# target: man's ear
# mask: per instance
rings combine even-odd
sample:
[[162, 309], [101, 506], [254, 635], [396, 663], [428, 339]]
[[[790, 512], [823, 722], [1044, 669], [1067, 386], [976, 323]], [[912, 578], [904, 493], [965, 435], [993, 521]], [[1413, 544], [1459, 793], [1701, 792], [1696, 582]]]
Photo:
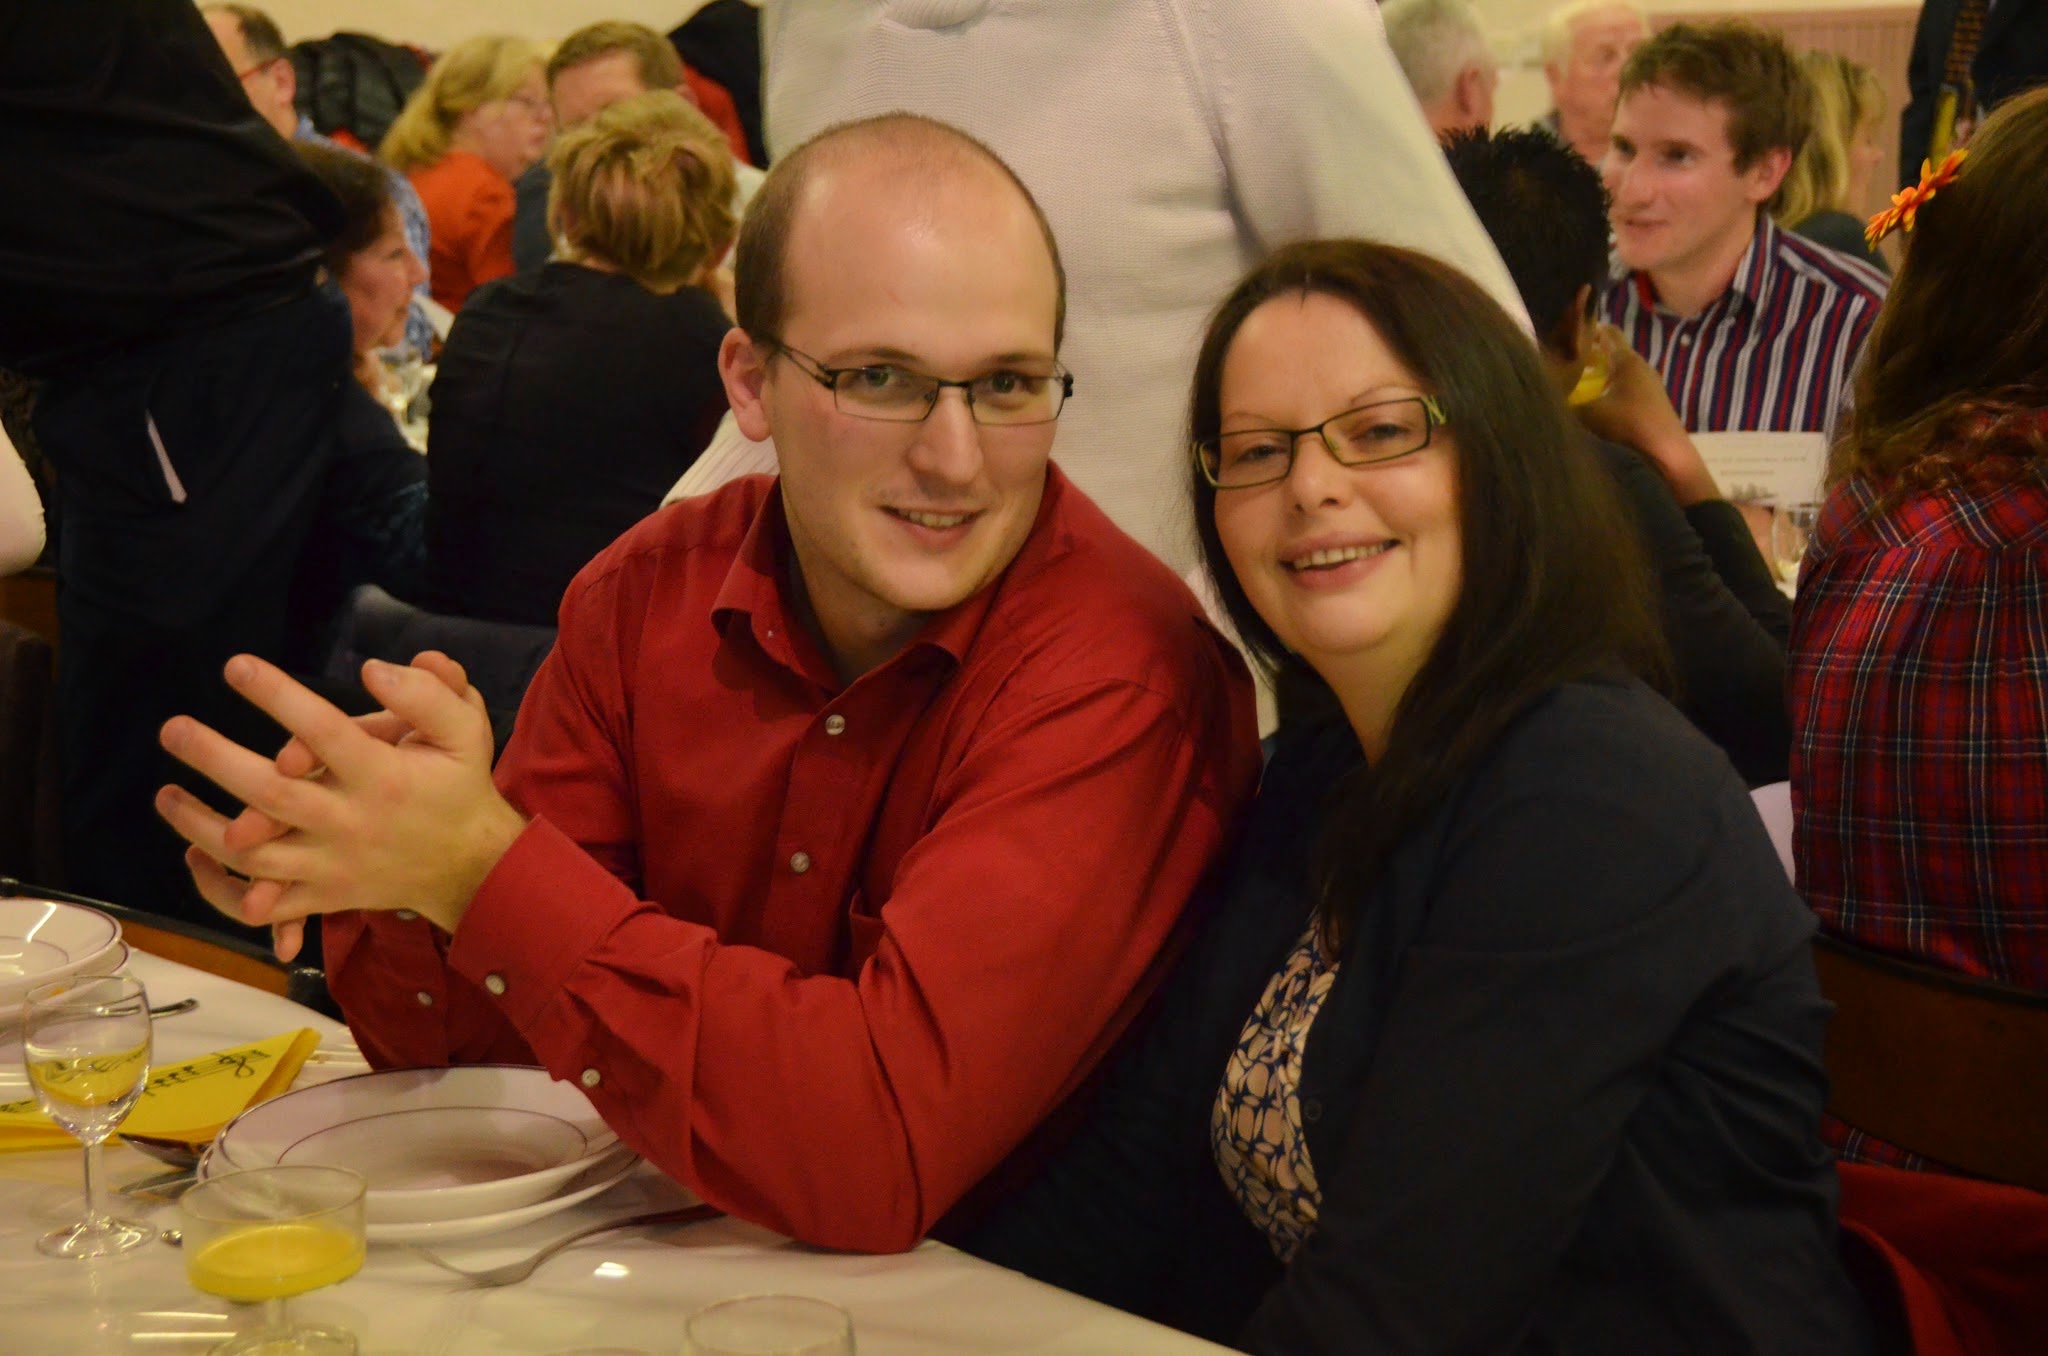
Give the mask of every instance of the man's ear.
[[757, 442], [769, 439], [772, 435], [765, 399], [765, 389], [772, 350], [758, 344], [742, 329], [734, 327], [725, 334], [719, 353], [719, 371], [736, 424], [749, 439]]
[[279, 89], [286, 100], [295, 103], [298, 84], [295, 65], [288, 56], [276, 63], [277, 73], [274, 78], [279, 82]]
[[1455, 101], [1460, 120], [1467, 125], [1488, 123], [1491, 119], [1482, 116], [1489, 103], [1489, 73], [1483, 65], [1475, 63], [1466, 66], [1458, 74], [1455, 84]]
[[1756, 204], [1766, 203], [1775, 193], [1792, 166], [1792, 152], [1786, 147], [1774, 147], [1760, 154], [1744, 173], [1748, 197]]
[[1593, 289], [1590, 284], [1582, 284], [1573, 297], [1568, 311], [1559, 321], [1555, 331], [1549, 340], [1549, 345], [1562, 357], [1581, 366], [1591, 358], [1597, 340], [1598, 322], [1591, 312]]

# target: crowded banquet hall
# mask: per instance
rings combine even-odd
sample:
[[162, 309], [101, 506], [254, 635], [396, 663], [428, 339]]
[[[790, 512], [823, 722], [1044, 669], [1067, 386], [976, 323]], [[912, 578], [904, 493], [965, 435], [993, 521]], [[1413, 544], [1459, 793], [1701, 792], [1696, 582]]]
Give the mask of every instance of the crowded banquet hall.
[[0, 5], [0, 1354], [483, 1356], [1452, 1356], [2039, 1356], [2048, 1327], [2048, 0], [1696, 6], [1648, 0], [71, 0]]

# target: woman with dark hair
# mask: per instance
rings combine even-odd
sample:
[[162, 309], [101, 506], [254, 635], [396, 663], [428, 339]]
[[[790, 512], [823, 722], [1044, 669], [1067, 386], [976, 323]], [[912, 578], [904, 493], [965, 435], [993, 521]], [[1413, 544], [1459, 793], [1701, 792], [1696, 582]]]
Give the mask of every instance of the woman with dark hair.
[[1467, 278], [1423, 256], [1360, 241], [1284, 248], [1239, 284], [1212, 319], [1193, 382], [1194, 507], [1206, 562], [1238, 630], [1261, 663], [1320, 687], [1336, 715], [1283, 732], [1215, 910], [1075, 1143], [969, 1241], [985, 1257], [1260, 1353], [1859, 1351], [1862, 1319], [1835, 1257], [1834, 1175], [1818, 1136], [1825, 1015], [1807, 950], [1812, 928], [1732, 767], [1643, 680], [1662, 668], [1647, 581], [1609, 484], [1584, 448], [1525, 334]]
[[[2048, 790], [2048, 405], [2048, 89], [2015, 97], [1982, 124], [1949, 181], [1929, 186], [1914, 215], [1900, 269], [1863, 355], [1848, 432], [1835, 449], [1830, 492], [1802, 569], [1789, 656], [1795, 853], [1801, 890], [1827, 930], [1864, 946], [2023, 988], [2048, 991]], [[1919, 1161], [1830, 1126], [1848, 1156], [1920, 1167]]]
[[424, 569], [427, 490], [425, 461], [406, 441], [383, 400], [385, 377], [378, 351], [401, 342], [414, 288], [425, 270], [407, 243], [387, 173], [369, 158], [335, 147], [300, 141], [293, 148], [344, 207], [343, 225], [322, 252], [325, 280], [347, 300], [351, 322], [354, 381], [343, 394], [337, 419], [335, 451], [320, 498], [321, 510], [294, 578], [291, 610], [293, 633], [284, 661], [298, 671], [316, 675], [324, 665], [347, 595], [360, 584], [375, 583], [398, 595], [416, 592]]

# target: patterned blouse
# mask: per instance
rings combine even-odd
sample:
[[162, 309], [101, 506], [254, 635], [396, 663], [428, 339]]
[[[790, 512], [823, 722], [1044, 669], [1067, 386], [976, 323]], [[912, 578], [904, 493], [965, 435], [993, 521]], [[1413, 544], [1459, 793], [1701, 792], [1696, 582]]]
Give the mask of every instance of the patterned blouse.
[[1212, 1115], [1211, 1144], [1221, 1174], [1249, 1220], [1265, 1234], [1277, 1258], [1287, 1263], [1312, 1232], [1318, 1217], [1320, 1194], [1303, 1129], [1298, 1090], [1302, 1056], [1313, 1022], [1337, 975], [1338, 963], [1326, 955], [1319, 926], [1312, 923], [1263, 994], [1243, 1030], [1226, 1069]]

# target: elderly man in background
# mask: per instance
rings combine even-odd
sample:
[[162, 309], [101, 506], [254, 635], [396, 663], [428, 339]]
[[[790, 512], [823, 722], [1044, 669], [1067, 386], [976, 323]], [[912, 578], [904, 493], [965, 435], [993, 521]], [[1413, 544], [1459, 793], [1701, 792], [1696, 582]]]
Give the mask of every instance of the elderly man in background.
[[1553, 111], [1539, 122], [1596, 167], [1606, 156], [1619, 94], [1620, 73], [1625, 60], [1648, 36], [1645, 15], [1629, 0], [1572, 0], [1551, 12], [1544, 25], [1542, 45], [1545, 73], [1553, 99]]
[[1499, 70], [1486, 33], [1466, 0], [1390, 0], [1381, 10], [1390, 46], [1433, 132], [1440, 138], [1456, 133], [1486, 129], [1492, 122]]
[[[763, 179], [763, 173], [747, 162], [745, 136], [728, 104], [722, 119], [704, 105], [698, 85], [668, 39], [645, 25], [624, 21], [600, 21], [573, 32], [558, 45], [548, 63], [547, 76], [557, 127], [562, 131], [581, 125], [609, 106], [652, 90], [671, 89], [712, 118], [734, 149], [735, 190], [733, 216], [740, 217]], [[554, 250], [547, 223], [547, 204], [552, 178], [545, 156], [518, 179], [513, 254], [521, 272], [546, 263]]]
[[[348, 149], [322, 134], [297, 107], [297, 75], [278, 25], [265, 12], [245, 4], [206, 5], [201, 12], [257, 114], [287, 141], [312, 142], [340, 150]], [[409, 179], [395, 170], [387, 170], [393, 202], [399, 213], [407, 243], [424, 268], [430, 256], [430, 228], [426, 212]], [[407, 315], [405, 343], [423, 356], [430, 355], [435, 333], [420, 307], [416, 304]], [[415, 296], [427, 297], [428, 284], [422, 282]]]
[[196, 848], [189, 860], [208, 899], [255, 922], [326, 914], [329, 981], [364, 1049], [378, 1065], [535, 1062], [580, 1085], [623, 1140], [721, 1209], [817, 1245], [875, 1251], [909, 1248], [1077, 1090], [1144, 1000], [1186, 902], [1222, 850], [1259, 774], [1249, 680], [1185, 588], [1048, 462], [1070, 381], [1058, 358], [1065, 311], [1058, 247], [1027, 191], [986, 147], [929, 120], [897, 115], [834, 129], [778, 161], [743, 229], [738, 256], [739, 326], [724, 337], [719, 366], [734, 413], [750, 436], [778, 438], [782, 477], [743, 480], [645, 518], [578, 575], [562, 602], [558, 643], [531, 686], [495, 777], [482, 701], [435, 657], [364, 672], [391, 724], [358, 726], [271, 667], [241, 657], [227, 667], [233, 686], [295, 731], [322, 767], [252, 753], [185, 719], [165, 726], [165, 746], [266, 816], [232, 823], [168, 788], [158, 806]]

